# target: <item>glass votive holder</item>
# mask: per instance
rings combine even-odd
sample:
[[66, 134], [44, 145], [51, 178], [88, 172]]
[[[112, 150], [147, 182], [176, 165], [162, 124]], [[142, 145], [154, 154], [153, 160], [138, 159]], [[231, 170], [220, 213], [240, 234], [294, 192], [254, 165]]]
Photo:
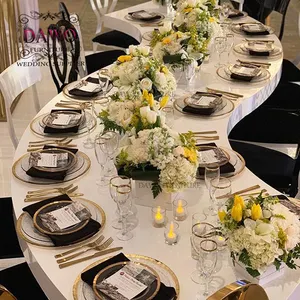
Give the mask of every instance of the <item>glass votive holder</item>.
[[156, 206], [158, 207], [153, 207], [151, 211], [152, 217], [152, 223], [154, 227], [159, 228], [164, 227], [166, 222], [166, 209], [165, 209], [160, 206]]
[[194, 213], [192, 216], [192, 226], [198, 223], [201, 223], [207, 220], [207, 216], [205, 214], [201, 213]]
[[171, 222], [166, 224], [165, 226], [165, 230], [164, 234], [165, 238], [165, 243], [169, 245], [173, 245], [177, 244], [179, 237], [179, 224], [175, 222], [171, 221]]
[[178, 200], [174, 200], [172, 204], [173, 214], [173, 218], [177, 221], [182, 221], [186, 219], [188, 214], [187, 207], [187, 201], [180, 199]]

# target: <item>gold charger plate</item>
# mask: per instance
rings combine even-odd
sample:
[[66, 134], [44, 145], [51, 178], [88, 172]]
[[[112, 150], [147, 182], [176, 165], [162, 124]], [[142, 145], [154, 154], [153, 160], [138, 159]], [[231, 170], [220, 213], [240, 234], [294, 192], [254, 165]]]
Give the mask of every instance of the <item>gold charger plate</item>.
[[[141, 255], [133, 254], [126, 254], [124, 255], [132, 261], [146, 264], [154, 269], [158, 274], [162, 283], [163, 283], [167, 286], [173, 286], [175, 290], [177, 295], [177, 299], [179, 299], [180, 293], [180, 287], [178, 279], [174, 272], [166, 265], [160, 261], [150, 257]], [[74, 300], [94, 300], [95, 296], [92, 287], [87, 284], [81, 280], [81, 274], [79, 274], [76, 279], [73, 286], [73, 296]], [[82, 273], [88, 270], [114, 256], [111, 256], [95, 262], [85, 268]]]
[[[128, 261], [130, 262], [119, 262], [108, 266], [99, 272], [95, 277], [93, 283], [93, 290], [95, 294], [98, 299], [105, 299], [106, 294], [105, 296], [104, 294], [104, 298], [97, 288], [98, 281], [100, 278], [100, 282], [101, 282], [112, 275], [113, 274], [121, 269], [125, 266], [131, 263], [138, 265], [147, 270], [153, 275], [156, 277], [157, 286], [153, 288], [155, 289], [151, 291], [152, 285], [148, 286], [147, 287], [142, 293], [142, 295], [134, 297], [133, 300], [150, 300], [154, 298], [158, 292], [160, 288], [161, 283], [160, 280], [158, 273], [152, 268], [145, 264], [137, 262], [132, 262]], [[109, 273], [107, 274], [104, 273]]]
[[[77, 165], [74, 166], [74, 169], [70, 170], [70, 174], [67, 174], [63, 181], [53, 180], [49, 179], [39, 178], [32, 177], [26, 174], [26, 170], [22, 167], [22, 160], [26, 159], [30, 154], [31, 153], [27, 153], [22, 156], [16, 161], [14, 163], [12, 167], [12, 172], [14, 176], [14, 177], [23, 182], [32, 184], [47, 185], [56, 184], [64, 182], [68, 182], [76, 179], [84, 175], [89, 171], [91, 164], [90, 158], [84, 153], [79, 150], [76, 155], [77, 155], [78, 161], [81, 159], [85, 161], [82, 165], [78, 166], [78, 170], [76, 169]], [[79, 158], [80, 155], [80, 159]]]
[[69, 200], [64, 200], [60, 201], [57, 201], [47, 204], [39, 209], [40, 210], [37, 210], [33, 217], [33, 223], [36, 229], [42, 233], [46, 234], [55, 235], [64, 235], [74, 233], [80, 230], [87, 225], [90, 219], [90, 218], [86, 219], [75, 225], [64, 229], [59, 232], [53, 231], [55, 232], [51, 232], [46, 226], [44, 226], [43, 222], [38, 219], [43, 210], [54, 206], [55, 208], [49, 211], [44, 211], [43, 213], [51, 212], [51, 211], [64, 207], [73, 203], [73, 201]]
[[104, 228], [106, 224], [106, 216], [104, 210], [97, 204], [93, 201], [82, 198], [76, 198], [76, 201], [80, 202], [88, 208], [91, 213], [91, 218], [100, 223], [101, 226], [98, 232], [92, 236], [82, 241], [80, 241], [71, 245], [61, 246], [56, 247], [48, 236], [39, 232], [33, 225], [33, 220], [28, 213], [24, 212], [20, 215], [17, 221], [16, 227], [17, 233], [20, 237], [28, 243], [37, 246], [44, 248], [48, 248], [59, 249], [63, 248], [64, 249], [71, 246], [78, 246], [84, 244], [97, 238]]
[[[79, 129], [77, 133], [52, 133], [54, 134], [48, 133], [44, 133], [44, 129], [42, 126], [43, 121], [42, 121], [44, 117], [50, 114], [48, 113], [39, 116], [33, 119], [30, 123], [30, 129], [32, 133], [40, 137], [55, 138], [67, 137], [72, 138], [82, 136], [88, 133], [88, 131], [85, 125], [85, 122], [79, 125]], [[96, 128], [97, 124], [97, 118], [92, 116], [89, 112], [86, 112], [86, 117], [94, 119], [93, 120], [93, 125], [90, 130], [91, 132]]]

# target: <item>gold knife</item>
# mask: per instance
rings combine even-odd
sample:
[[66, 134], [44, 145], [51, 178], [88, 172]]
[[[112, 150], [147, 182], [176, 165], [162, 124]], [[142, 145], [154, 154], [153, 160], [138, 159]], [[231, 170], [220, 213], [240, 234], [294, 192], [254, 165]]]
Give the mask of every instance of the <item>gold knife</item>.
[[94, 253], [93, 255], [90, 255], [79, 259], [64, 263], [60, 264], [59, 263], [59, 268], [61, 269], [78, 263], [94, 258], [108, 254], [114, 252], [119, 251], [123, 249], [123, 247], [117, 247], [109, 249]]

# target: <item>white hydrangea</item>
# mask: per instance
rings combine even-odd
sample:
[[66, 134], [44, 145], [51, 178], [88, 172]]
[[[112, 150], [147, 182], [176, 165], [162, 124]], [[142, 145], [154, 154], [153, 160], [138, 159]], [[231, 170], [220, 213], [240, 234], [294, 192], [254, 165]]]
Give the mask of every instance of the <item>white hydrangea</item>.
[[197, 169], [197, 165], [189, 162], [188, 160], [181, 156], [177, 156], [165, 166], [165, 168], [161, 170], [160, 175], [160, 184], [162, 188], [165, 192], [173, 192], [180, 191], [189, 186], [189, 184], [193, 183], [195, 180]]

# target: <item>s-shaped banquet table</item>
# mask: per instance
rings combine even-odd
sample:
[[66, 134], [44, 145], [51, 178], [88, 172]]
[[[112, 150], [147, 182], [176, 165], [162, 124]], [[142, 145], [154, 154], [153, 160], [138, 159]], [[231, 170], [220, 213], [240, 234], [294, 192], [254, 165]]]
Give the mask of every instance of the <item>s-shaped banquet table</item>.
[[[108, 190], [98, 190], [95, 181], [98, 174], [99, 166], [92, 150], [85, 149], [82, 144], [83, 138], [79, 138], [75, 140], [80, 150], [86, 153], [90, 158], [92, 163], [89, 173], [79, 179], [75, 180], [74, 184], [79, 185], [79, 191], [83, 193], [85, 198], [96, 202], [103, 208], [107, 216], [107, 223], [103, 233], [107, 237], [114, 237], [115, 245], [124, 247], [123, 252], [129, 254], [141, 254], [160, 260], [171, 268], [178, 277], [180, 285], [180, 299], [185, 300], [195, 299], [198, 286], [191, 281], [190, 275], [195, 269], [196, 261], [191, 258], [190, 234], [192, 213], [199, 212], [208, 205], [208, 195], [204, 182], [200, 181], [196, 188], [187, 189], [184, 193], [184, 198], [189, 202], [189, 216], [187, 220], [180, 223], [180, 239], [177, 245], [173, 246], [166, 245], [164, 241], [164, 230], [152, 227], [150, 207], [137, 206], [138, 211], [139, 225], [134, 231], [134, 238], [127, 242], [118, 241], [115, 236], [117, 232], [110, 226], [115, 212], [115, 204], [110, 198]], [[269, 97], [279, 82], [281, 71], [282, 58], [273, 61], [269, 69], [271, 76], [270, 80], [261, 84], [236, 83], [226, 82], [216, 76], [216, 70], [212, 61], [203, 64], [201, 71], [194, 83], [193, 90], [208, 86], [222, 90], [227, 90], [244, 95], [244, 98], [235, 103], [235, 108], [230, 114], [210, 119], [190, 117], [176, 112], [173, 128], [179, 132], [213, 130], [217, 130], [220, 139], [216, 144], [229, 148], [228, 133], [241, 119], [254, 110]], [[63, 269], [59, 269], [53, 256], [62, 250], [43, 248], [21, 241], [21, 245], [30, 268], [46, 294], [50, 300], [72, 299], [72, 289], [75, 279], [81, 271], [98, 259], [94, 259]], [[142, 27], [137, 23], [128, 21], [124, 18], [128, 12], [144, 9], [153, 11], [157, 9], [151, 1], [143, 4], [111, 13], [104, 17], [104, 26], [128, 33], [144, 44], [149, 42], [142, 40], [142, 34], [154, 28]], [[288, 269], [282, 277], [271, 282], [264, 287], [271, 300], [300, 299], [297, 289], [300, 279], [300, 270], [294, 271]], [[232, 190], [236, 191], [257, 184], [266, 189], [271, 194], [279, 194], [246, 168], [243, 172], [237, 176], [232, 178]], [[24, 183], [12, 178], [11, 186], [15, 215], [19, 217], [25, 204], [24, 199], [28, 190], [40, 187]], [[225, 264], [219, 272], [215, 275], [223, 286], [237, 280], [233, 270], [229, 264]], [[37, 139], [28, 126], [23, 135], [16, 151], [14, 161], [26, 152], [28, 142]], [[50, 111], [58, 101], [66, 97], [61, 93], [55, 97], [40, 111], [39, 115]], [[276, 45], [281, 46], [280, 42], [274, 34], [269, 37], [274, 39]], [[235, 35], [235, 43], [240, 42], [243, 37]], [[177, 93], [185, 93], [183, 86], [179, 86]], [[235, 61], [236, 57], [232, 54], [231, 61]]]

